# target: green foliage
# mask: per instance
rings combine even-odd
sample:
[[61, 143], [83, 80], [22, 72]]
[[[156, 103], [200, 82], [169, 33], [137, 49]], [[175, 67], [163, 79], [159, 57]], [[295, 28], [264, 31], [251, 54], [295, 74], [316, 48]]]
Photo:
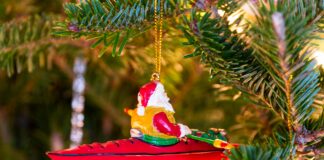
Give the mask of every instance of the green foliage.
[[[99, 54], [101, 57], [111, 45], [113, 47], [112, 56], [120, 56], [122, 50], [129, 39], [135, 37], [151, 28], [154, 23], [154, 0], [124, 0], [116, 1], [108, 0], [104, 2], [100, 2], [99, 0], [87, 0], [80, 3], [68, 3], [64, 5], [65, 11], [68, 17], [67, 21], [63, 23], [58, 23], [54, 34], [61, 36], [71, 36], [75, 38], [84, 37], [89, 40], [94, 40], [91, 48], [95, 48], [99, 45], [103, 45]], [[186, 1], [182, 2], [181, 0], [165, 0], [163, 5], [164, 9], [163, 13], [166, 18], [176, 16], [181, 11], [179, 6], [186, 4]], [[160, 7], [158, 5], [157, 12], [160, 13]], [[161, 0], [158, 0], [159, 5]]]
[[53, 26], [53, 22], [59, 18], [56, 16], [32, 16], [25, 19], [16, 21], [16, 20], [1, 24], [0, 27], [0, 69], [7, 70], [7, 75], [12, 75], [16, 70], [19, 74], [22, 70], [26, 69], [31, 72], [36, 65], [45, 66], [48, 53], [50, 49], [54, 49], [58, 44], [66, 43], [66, 41], [52, 38], [51, 35], [51, 31]]
[[[196, 46], [194, 53], [188, 55], [185, 57], [197, 56], [201, 56], [201, 61], [211, 67], [211, 73], [214, 78], [219, 78], [224, 83], [232, 85], [244, 92], [251, 95], [251, 99], [265, 107], [272, 109], [279, 114], [280, 109], [284, 100], [281, 98], [283, 94], [275, 84], [271, 77], [257, 60], [253, 57], [251, 49], [247, 49], [245, 43], [238, 37], [236, 31], [232, 32], [229, 28], [230, 26], [226, 20], [219, 18], [211, 18], [209, 13], [200, 16], [200, 12], [195, 12], [195, 10], [189, 20], [184, 16], [184, 21], [187, 26], [183, 26], [181, 27], [188, 40], [185, 44]], [[223, 15], [226, 17], [229, 15]]]
[[237, 149], [233, 149], [231, 150], [231, 154], [228, 154], [228, 157], [232, 160], [274, 160], [285, 159], [289, 159], [290, 151], [289, 153], [288, 147], [286, 148], [282, 148], [279, 146], [273, 145], [267, 144], [269, 145], [255, 145], [255, 144], [252, 146], [241, 146]]
[[[214, 11], [204, 13], [194, 10], [189, 19], [185, 16], [183, 21], [185, 25], [180, 27], [188, 40], [185, 44], [195, 46], [195, 51], [185, 57], [200, 56], [202, 62], [211, 68], [211, 74], [222, 82], [233, 86], [250, 95], [251, 100], [257, 100], [261, 106], [265, 106], [279, 115], [285, 122], [287, 126], [284, 132], [280, 132], [276, 130], [284, 138], [286, 143], [293, 141], [294, 134], [299, 135], [306, 135], [311, 133], [305, 130], [300, 130], [301, 126], [307, 124], [316, 128], [310, 128], [322, 132], [323, 127], [315, 127], [321, 125], [321, 119], [313, 121], [309, 119], [314, 110], [315, 105], [320, 106], [320, 110], [323, 110], [323, 105], [315, 102], [322, 102], [322, 98], [319, 94], [321, 76], [315, 61], [312, 55], [315, 47], [309, 42], [317, 38], [315, 34], [320, 30], [319, 25], [322, 14], [321, 7], [321, 1], [317, 1], [298, 0], [296, 1], [278, 1], [278, 5], [273, 1], [266, 2], [260, 1], [250, 5], [255, 8], [253, 17], [256, 19], [248, 19], [244, 26], [244, 33], [238, 33], [232, 28], [243, 21], [244, 11], [235, 22], [229, 22], [227, 17], [239, 9], [235, 6], [229, 9], [228, 13], [220, 16]], [[270, 158], [278, 159], [281, 155], [282, 150], [272, 150], [263, 146], [252, 146], [247, 148], [242, 147], [237, 155], [236, 159], [259, 159], [252, 156], [260, 156], [265, 159]], [[299, 137], [296, 141], [300, 146], [308, 146], [304, 139]], [[288, 154], [295, 155], [295, 147], [289, 149]], [[289, 147], [281, 143], [280, 147], [285, 150]], [[229, 1], [225, 6], [229, 6], [234, 1]], [[273, 138], [275, 143], [279, 143], [277, 139]], [[290, 135], [282, 134], [289, 131]], [[255, 155], [254, 152], [261, 153]]]
[[[277, 5], [272, 1], [269, 1], [269, 4], [261, 4], [255, 22], [250, 22], [251, 28], [246, 33], [250, 40], [251, 41], [250, 46], [253, 50], [254, 55], [264, 67], [275, 81], [276, 85], [281, 89], [285, 96], [283, 97], [286, 104], [283, 104], [283, 111], [287, 111], [287, 120], [289, 115], [293, 115], [291, 118], [292, 123], [303, 123], [311, 114], [312, 110], [311, 106], [314, 98], [321, 88], [318, 87], [319, 75], [318, 70], [314, 69], [316, 64], [315, 60], [311, 58], [312, 52], [312, 46], [309, 44], [310, 40], [315, 38], [314, 34], [317, 30], [316, 24], [319, 14], [311, 11], [316, 11], [318, 5], [320, 5], [320, 1], [314, 2], [314, 5], [306, 5], [308, 1], [303, 1], [283, 1]], [[262, 28], [270, 28], [266, 31], [262, 31]], [[298, 10], [294, 10], [297, 6]], [[267, 7], [270, 5], [269, 10]]]
[[292, 143], [294, 142], [289, 140], [285, 137], [289, 137], [288, 133], [285, 128], [279, 128], [274, 132], [272, 137], [267, 137], [260, 139], [253, 140], [249, 145], [241, 145], [241, 146], [237, 148], [231, 149], [231, 152], [227, 154], [231, 160], [257, 160], [261, 159], [272, 160], [287, 159], [291, 159], [292, 155], [296, 155], [294, 146], [295, 147]]
[[305, 125], [306, 129], [314, 131], [323, 129], [324, 123], [324, 112], [322, 112], [320, 116], [316, 119], [310, 119], [305, 122]]
[[[246, 19], [244, 12], [237, 13], [242, 5], [239, 0], [199, 1], [191, 1], [192, 8], [187, 0], [164, 0], [164, 14], [168, 21], [164, 25], [172, 27], [179, 26], [187, 40], [185, 44], [194, 47], [194, 52], [184, 57], [192, 57], [199, 56], [204, 64], [211, 69], [211, 75], [215, 80], [238, 89], [247, 95], [250, 100], [259, 106], [269, 109], [277, 116], [275, 124], [279, 126], [266, 126], [273, 134], [255, 137], [251, 145], [241, 147], [235, 150], [229, 155], [231, 159], [284, 159], [293, 158], [314, 151], [323, 146], [323, 99], [324, 73], [316, 65], [312, 55], [315, 47], [310, 42], [318, 38], [316, 34], [323, 31], [323, 12], [324, 4], [322, 0], [286, 0], [253, 1], [249, 4], [254, 8], [252, 18]], [[79, 3], [68, 3], [63, 7], [67, 17], [65, 21], [56, 23], [53, 31], [53, 21], [57, 19], [53, 16], [34, 16], [22, 21], [13, 21], [0, 25], [0, 67], [7, 70], [10, 76], [16, 69], [19, 73], [24, 69], [33, 70], [35, 63], [44, 66], [46, 61], [51, 61], [55, 52], [59, 52], [58, 48], [62, 47], [63, 51], [72, 53], [79, 52], [78, 48], [91, 46], [63, 39], [53, 39], [50, 34], [52, 32], [56, 35], [89, 40], [92, 48], [100, 48], [99, 54], [94, 54], [101, 56], [106, 52], [112, 52], [113, 57], [127, 54], [119, 65], [113, 66], [112, 59], [103, 59], [98, 60], [83, 50], [89, 60], [89, 65], [88, 81], [87, 100], [97, 105], [122, 128], [127, 126], [125, 118], [115, 107], [128, 105], [123, 97], [130, 97], [128, 92], [124, 90], [125, 86], [138, 86], [138, 80], [134, 81], [133, 73], [144, 68], [139, 63], [150, 64], [146, 52], [153, 52], [152, 46], [146, 43], [152, 40], [152, 34], [148, 31], [153, 26], [154, 16], [154, 7], [153, 0], [120, 0], [112, 1], [86, 0]], [[190, 65], [190, 70], [185, 77], [190, 77], [183, 88], [170, 87], [176, 96], [176, 106], [185, 105], [181, 116], [191, 121], [190, 117], [200, 115], [204, 118], [206, 112], [196, 113], [202, 108], [190, 108], [193, 102], [182, 102], [189, 89], [202, 73], [195, 72], [195, 66]], [[175, 61], [175, 54], [167, 54], [167, 62], [173, 64], [166, 66], [166, 81], [171, 84], [183, 83], [174, 69], [179, 67]], [[182, 40], [173, 37], [176, 30], [172, 30], [172, 34], [164, 34], [167, 40], [168, 52], [178, 49], [176, 42]], [[55, 64], [64, 72], [69, 73], [68, 66], [64, 60], [54, 57]], [[244, 32], [238, 33], [234, 28], [238, 25], [242, 25], [242, 21], [248, 21], [243, 24]], [[230, 23], [228, 19], [234, 13], [240, 15], [237, 20]], [[203, 92], [187, 94], [192, 97], [198, 97], [206, 94]], [[65, 43], [79, 46], [72, 49], [63, 47]], [[312, 114], [316, 108], [320, 114], [317, 119]], [[52, 128], [44, 127], [49, 132], [54, 128], [58, 128], [54, 122]], [[218, 13], [219, 8], [226, 12], [222, 17]], [[90, 123], [97, 123], [98, 119], [92, 120]], [[107, 89], [114, 91], [104, 94]], [[210, 102], [199, 103], [207, 106]], [[9, 100], [1, 104], [11, 104]], [[141, 75], [150, 76], [143, 71]], [[133, 44], [127, 49], [127, 43]], [[105, 101], [108, 96], [111, 103]], [[188, 108], [196, 112], [189, 113]], [[206, 80], [199, 83], [207, 84]], [[23, 139], [21, 143], [28, 142]], [[179, 21], [179, 16], [184, 19]], [[45, 115], [51, 115], [47, 111]], [[140, 34], [145, 38], [141, 39]]]

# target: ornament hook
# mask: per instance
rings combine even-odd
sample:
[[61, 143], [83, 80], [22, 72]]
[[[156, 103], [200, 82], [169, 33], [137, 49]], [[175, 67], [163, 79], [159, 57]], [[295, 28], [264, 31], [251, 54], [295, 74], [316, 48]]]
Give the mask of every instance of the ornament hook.
[[160, 79], [160, 74], [156, 72], [154, 73], [153, 73], [151, 77], [151, 81], [159, 81]]

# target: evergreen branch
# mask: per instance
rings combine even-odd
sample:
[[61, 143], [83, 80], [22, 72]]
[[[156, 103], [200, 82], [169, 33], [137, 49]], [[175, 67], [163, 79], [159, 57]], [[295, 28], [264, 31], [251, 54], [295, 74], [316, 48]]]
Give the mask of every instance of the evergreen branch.
[[35, 43], [35, 41], [40, 41], [43, 39], [49, 39], [50, 37], [50, 33], [51, 27], [52, 25], [51, 20], [55, 19], [55, 17], [49, 16], [37, 16], [37, 15], [18, 21], [13, 21], [1, 24], [0, 28], [1, 34], [0, 40], [1, 52], [5, 52], [10, 51], [18, 47], [28, 47], [28, 44]]
[[[263, 105], [267, 106], [282, 117], [286, 122], [288, 126], [289, 134], [279, 146], [289, 155], [294, 156], [296, 147], [289, 147], [286, 143], [293, 145], [296, 141], [300, 142], [298, 149], [312, 147], [308, 144], [321, 139], [322, 129], [317, 130], [315, 134], [300, 132], [297, 131], [309, 118], [313, 110], [312, 105], [316, 96], [320, 89], [319, 84], [320, 77], [314, 61], [311, 56], [313, 48], [308, 42], [315, 39], [314, 33], [318, 31], [318, 23], [319, 18], [317, 9], [319, 1], [308, 2], [313, 5], [306, 5], [307, 0], [299, 0], [292, 2], [278, 1], [278, 5], [272, 0], [266, 2], [260, 1], [260, 6], [254, 22], [250, 22], [245, 33], [237, 34], [236, 31], [231, 31], [227, 20], [228, 14], [221, 17], [215, 13], [207, 13], [202, 17], [200, 12], [193, 12], [190, 20], [185, 17], [183, 22], [187, 25], [180, 27], [188, 40], [186, 44], [195, 46], [195, 52], [186, 56], [187, 57], [200, 56], [203, 63], [207, 64], [211, 69], [211, 74], [215, 77], [220, 78], [222, 82], [228, 83], [249, 94], [256, 99], [260, 100]], [[252, 151], [268, 155], [267, 150], [260, 149], [259, 151]], [[246, 43], [238, 37], [242, 36], [249, 41]], [[310, 142], [306, 142], [311, 139], [304, 137], [313, 137], [317, 137]], [[270, 32], [265, 32], [263, 28], [270, 28]], [[245, 152], [247, 148], [243, 148], [240, 153]], [[281, 153], [278, 149], [272, 153]], [[316, 13], [310, 14], [313, 9]], [[305, 135], [301, 140], [300, 135]], [[245, 159], [239, 156], [237, 159]], [[251, 153], [245, 153], [253, 156]], [[300, 138], [295, 139], [296, 136]]]
[[[55, 17], [47, 17], [33, 16], [21, 21], [15, 21], [1, 24], [0, 29], [0, 69], [6, 69], [8, 74], [9, 75], [13, 74], [15, 70], [20, 73], [26, 66], [29, 71], [33, 69], [35, 58], [36, 60], [36, 55], [42, 55], [41, 53], [49, 47], [49, 44], [58, 42], [50, 37], [50, 32], [52, 25], [51, 20]], [[38, 61], [40, 66], [44, 65], [43, 61], [44, 57]]]
[[[259, 60], [266, 59], [266, 61], [260, 61], [266, 68], [270, 72], [277, 73], [279, 74], [270, 74], [275, 79], [279, 79], [276, 84], [282, 89], [285, 94], [285, 99], [286, 103], [283, 111], [288, 111], [287, 115], [288, 127], [290, 131], [290, 137], [292, 137], [293, 128], [292, 127], [306, 120], [310, 115], [312, 111], [311, 105], [313, 104], [314, 97], [319, 91], [318, 85], [319, 75], [315, 68], [315, 61], [309, 57], [312, 53], [311, 46], [308, 44], [310, 40], [315, 38], [313, 34], [318, 29], [314, 26], [317, 24], [309, 25], [308, 22], [313, 21], [318, 16], [314, 15], [307, 15], [306, 11], [315, 10], [317, 9], [311, 7], [314, 5], [301, 5], [306, 3], [306, 1], [300, 0], [299, 1], [289, 2], [277, 2], [286, 7], [278, 7], [274, 1], [268, 1], [271, 7], [267, 8], [268, 4], [262, 3], [258, 12], [260, 13], [256, 15], [256, 23], [251, 24], [251, 28], [247, 33], [248, 36], [252, 38], [250, 45], [253, 49], [255, 55]], [[273, 29], [268, 32], [261, 32], [260, 28], [268, 28], [273, 23]], [[320, 1], [316, 1], [315, 5]], [[297, 7], [299, 10], [295, 11]], [[294, 44], [299, 44], [298, 46]]]
[[238, 38], [236, 33], [229, 30], [230, 27], [227, 22], [226, 18], [212, 18], [210, 13], [208, 13], [203, 16], [198, 12], [194, 11], [191, 15], [190, 20], [184, 17], [184, 23], [187, 25], [180, 27], [188, 40], [185, 44], [192, 45], [196, 48], [194, 53], [188, 55], [185, 57], [200, 56], [202, 61], [202, 62], [211, 67], [211, 74], [215, 77], [220, 78], [222, 82], [233, 85], [240, 90], [250, 95], [262, 104], [276, 113], [281, 117], [285, 118], [277, 111], [283, 108], [284, 99], [280, 98], [284, 95], [271, 77], [263, 67], [252, 55], [252, 50], [245, 48], [246, 44]]
[[310, 120], [305, 123], [305, 127], [299, 127], [296, 132], [297, 132], [296, 142], [297, 146], [297, 151], [300, 156], [300, 157], [309, 155], [316, 156], [321, 156], [319, 155], [323, 153], [319, 151], [321, 150], [323, 144], [324, 132], [323, 123], [324, 125], [324, 114], [323, 112], [319, 119], [315, 120]]
[[[285, 159], [289, 159], [290, 155], [290, 150], [295, 150], [294, 147], [291, 142], [287, 142], [285, 137], [288, 137], [287, 133], [282, 132], [284, 133], [281, 134], [275, 133], [273, 137], [272, 138], [268, 137], [264, 139], [262, 139], [262, 143], [255, 141], [252, 142], [253, 145], [242, 145], [238, 148], [231, 149], [231, 152], [227, 154], [230, 159], [233, 160], [257, 160], [261, 159], [272, 160]], [[278, 129], [276, 132], [280, 132]]]
[[234, 160], [262, 160], [260, 159], [269, 160], [288, 159], [289, 155], [289, 151], [287, 151], [287, 148], [281, 148], [280, 146], [274, 145], [266, 145], [268, 146], [262, 145], [250, 145], [248, 146], [240, 146], [240, 147], [236, 149], [232, 149], [230, 154], [228, 154], [229, 159]]
[[[77, 38], [84, 36], [89, 40], [93, 40], [95, 41], [92, 46], [93, 49], [99, 45], [105, 46], [101, 50], [99, 56], [103, 55], [110, 45], [114, 48], [112, 52], [113, 56], [119, 56], [122, 50], [129, 39], [135, 37], [151, 28], [154, 23], [154, 0], [116, 0], [118, 1], [106, 0], [105, 2], [101, 2], [98, 0], [87, 0], [80, 3], [67, 3], [64, 7], [68, 17], [66, 23], [58, 23], [54, 34], [61, 36], [70, 36]], [[188, 6], [188, 0], [164, 0], [164, 13], [165, 17], [173, 17], [179, 13], [183, 8], [178, 6]], [[160, 12], [160, 6], [156, 9]], [[160, 0], [157, 1], [160, 3]]]
[[[258, 59], [265, 67], [269, 73], [272, 72], [278, 74], [271, 74], [273, 79], [279, 79], [276, 84], [281, 88], [284, 95], [284, 108], [279, 112], [286, 112], [285, 117], [288, 127], [290, 141], [294, 141], [298, 144], [297, 151], [303, 153], [306, 148], [310, 147], [309, 142], [307, 137], [317, 137], [311, 140], [314, 144], [316, 140], [322, 137], [320, 134], [311, 134], [308, 130], [301, 129], [303, 125], [310, 117], [313, 111], [312, 105], [320, 89], [319, 85], [320, 75], [316, 67], [315, 61], [312, 57], [313, 47], [309, 42], [317, 38], [314, 34], [318, 31], [317, 23], [321, 16], [321, 11], [312, 15], [310, 11], [316, 11], [320, 1], [311, 1], [312, 5], [307, 5], [308, 0], [298, 0], [293, 2], [281, 1], [275, 2], [270, 0], [269, 3], [262, 3], [259, 8], [255, 23], [250, 23], [251, 28], [246, 32], [247, 36], [251, 38], [250, 43], [251, 48], [254, 50], [254, 54]], [[259, 28], [273, 28], [266, 32], [262, 32]], [[267, 61], [260, 61], [261, 59], [265, 59]], [[295, 133], [297, 138], [293, 139]], [[294, 151], [290, 150], [292, 156]], [[319, 129], [318, 133], [323, 133]]]
[[278, 40], [278, 51], [280, 63], [283, 73], [278, 72], [280, 73], [280, 75], [284, 82], [285, 86], [286, 96], [288, 104], [287, 109], [288, 113], [287, 114], [287, 119], [289, 134], [290, 140], [292, 140], [293, 133], [292, 118], [291, 114], [295, 115], [295, 108], [293, 102], [293, 98], [291, 92], [291, 84], [292, 78], [290, 74], [289, 73], [289, 69], [288, 65], [285, 60], [286, 60], [285, 54], [286, 52], [285, 33], [285, 28], [284, 19], [281, 13], [275, 13], [272, 15], [273, 25], [275, 30], [277, 34]]
[[31, 16], [21, 20], [1, 24], [0, 29], [0, 69], [6, 69], [9, 76], [16, 72], [20, 73], [22, 70], [27, 69], [30, 73], [37, 65], [41, 67], [45, 66], [46, 62], [55, 49], [62, 45], [69, 44], [75, 46], [82, 47], [82, 44], [75, 41], [74, 42], [68, 39], [61, 39], [52, 37], [51, 33], [54, 21], [58, 20], [59, 16], [45, 15], [40, 16], [36, 15], [35, 16]]
[[324, 110], [324, 95], [323, 90], [322, 92], [318, 93], [315, 98], [313, 105], [314, 108], [318, 108], [319, 109]]

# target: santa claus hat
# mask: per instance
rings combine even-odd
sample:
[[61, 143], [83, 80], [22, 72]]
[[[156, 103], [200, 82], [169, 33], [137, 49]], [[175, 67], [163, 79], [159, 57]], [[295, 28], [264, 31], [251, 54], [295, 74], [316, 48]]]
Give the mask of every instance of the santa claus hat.
[[153, 81], [151, 82], [146, 84], [141, 87], [139, 92], [139, 96], [141, 96], [141, 104], [144, 108], [145, 107], [147, 106], [150, 99], [150, 98], [154, 92], [155, 92], [158, 85], [158, 84], [163, 85], [161, 84], [157, 81]]
[[143, 107], [147, 107], [149, 104], [149, 100], [150, 102], [151, 97], [157, 90], [157, 88], [164, 88], [162, 84], [158, 81], [154, 81], [150, 82], [142, 86], [138, 94], [142, 97], [141, 102], [141, 103]]
[[138, 99], [140, 102], [138, 106], [138, 112], [142, 114], [144, 112], [144, 108], [145, 108], [148, 106], [163, 107], [168, 110], [172, 112], [174, 112], [172, 105], [169, 103], [169, 99], [166, 95], [165, 93], [164, 86], [158, 81], [154, 81], [150, 82], [141, 87], [139, 93], [138, 97], [142, 97]]

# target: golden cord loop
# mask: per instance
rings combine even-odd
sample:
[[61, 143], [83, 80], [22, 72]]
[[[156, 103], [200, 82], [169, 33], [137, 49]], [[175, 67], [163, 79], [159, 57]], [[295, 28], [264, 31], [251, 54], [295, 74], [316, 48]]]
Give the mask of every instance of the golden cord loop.
[[[164, 11], [163, 4], [164, 4], [163, 0], [155, 0], [154, 3], [154, 19], [155, 27], [154, 25], [155, 35], [155, 71], [152, 76], [152, 80], [159, 80], [159, 75], [161, 71], [161, 66], [162, 48], [162, 44], [163, 18], [163, 9]], [[158, 8], [158, 2], [160, 2], [159, 5], [160, 10], [159, 14], [159, 16], [157, 12]]]
[[151, 81], [159, 81], [160, 78], [158, 73], [153, 73], [151, 77]]

